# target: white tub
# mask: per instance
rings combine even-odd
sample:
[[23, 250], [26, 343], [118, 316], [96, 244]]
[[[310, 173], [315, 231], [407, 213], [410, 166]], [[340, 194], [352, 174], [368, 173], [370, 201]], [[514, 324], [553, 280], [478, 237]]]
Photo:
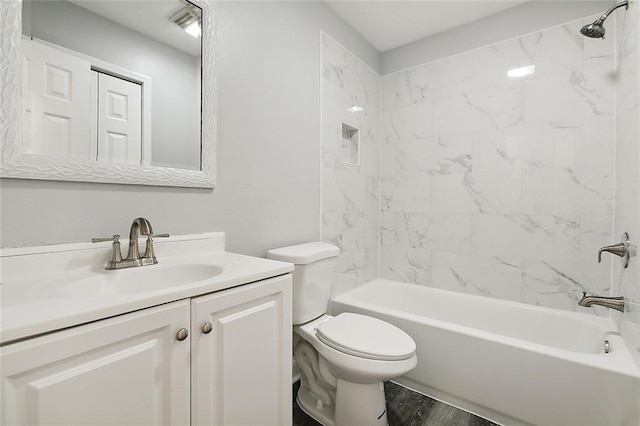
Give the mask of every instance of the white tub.
[[[504, 425], [576, 426], [593, 425], [602, 426], [639, 425], [640, 374], [611, 320], [590, 315], [544, 308], [379, 279], [336, 297], [331, 302], [331, 313], [350, 312], [362, 313], [383, 319], [399, 327], [412, 336], [417, 345], [418, 366], [397, 382], [433, 397]], [[609, 340], [610, 352], [604, 353], [604, 340]]]

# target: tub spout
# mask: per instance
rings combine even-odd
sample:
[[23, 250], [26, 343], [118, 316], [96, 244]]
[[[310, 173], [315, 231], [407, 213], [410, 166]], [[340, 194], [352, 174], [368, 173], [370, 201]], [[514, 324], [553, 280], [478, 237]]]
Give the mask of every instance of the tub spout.
[[593, 305], [598, 305], [624, 312], [624, 297], [610, 297], [596, 296], [590, 295], [588, 296], [586, 292], [583, 292], [583, 298], [578, 302], [578, 306], [589, 307]]

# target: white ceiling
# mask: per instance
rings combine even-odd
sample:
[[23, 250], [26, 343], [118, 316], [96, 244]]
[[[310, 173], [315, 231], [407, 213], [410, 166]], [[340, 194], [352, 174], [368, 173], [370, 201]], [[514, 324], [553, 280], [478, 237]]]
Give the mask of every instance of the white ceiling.
[[473, 1], [443, 0], [438, 1], [424, 0], [325, 0], [331, 8], [353, 27], [379, 51], [383, 52], [468, 23], [525, 3], [528, 0]]
[[180, 0], [140, 0], [127, 2], [108, 0], [68, 0], [77, 5], [138, 32], [175, 48], [195, 57], [200, 56], [200, 40], [189, 35], [174, 23], [170, 22], [168, 18], [184, 6]]

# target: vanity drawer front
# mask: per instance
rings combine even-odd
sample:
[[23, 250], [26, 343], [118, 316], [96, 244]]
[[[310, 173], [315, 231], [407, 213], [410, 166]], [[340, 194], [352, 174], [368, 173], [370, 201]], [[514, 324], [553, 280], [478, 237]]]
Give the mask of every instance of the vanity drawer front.
[[2, 368], [2, 425], [82, 424], [103, 425], [123, 424], [171, 425], [190, 424], [189, 383], [190, 353], [189, 337], [180, 342], [175, 336], [181, 328], [189, 328], [189, 301], [180, 301], [75, 327], [0, 348], [0, 361]]

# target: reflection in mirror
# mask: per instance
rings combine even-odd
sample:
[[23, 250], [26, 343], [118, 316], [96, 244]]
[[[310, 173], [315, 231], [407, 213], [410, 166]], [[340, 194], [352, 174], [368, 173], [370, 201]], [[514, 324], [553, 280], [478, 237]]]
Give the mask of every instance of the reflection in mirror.
[[147, 1], [99, 1], [77, 0], [69, 1], [25, 0], [22, 8], [23, 104], [23, 154], [61, 159], [116, 164], [154, 166], [193, 170], [201, 170], [201, 16], [201, 8], [182, 0]]

